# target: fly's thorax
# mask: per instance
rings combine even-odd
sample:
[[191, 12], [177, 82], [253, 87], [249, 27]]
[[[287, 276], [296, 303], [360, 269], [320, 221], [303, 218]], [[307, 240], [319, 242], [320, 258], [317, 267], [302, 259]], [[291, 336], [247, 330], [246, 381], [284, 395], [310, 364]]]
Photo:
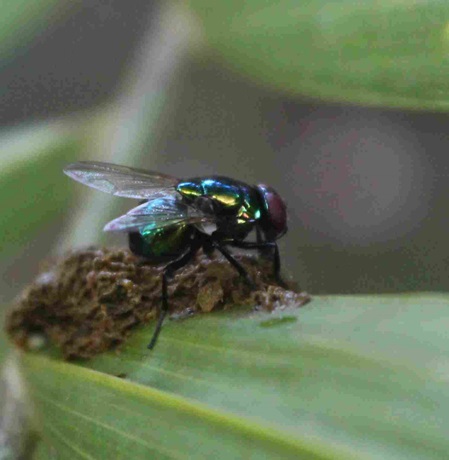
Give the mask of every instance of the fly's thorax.
[[197, 202], [198, 198], [209, 199], [213, 204], [214, 208], [214, 212], [226, 212], [238, 210], [242, 202], [242, 196], [241, 183], [225, 177], [219, 176], [214, 176], [207, 178], [196, 178], [180, 182], [175, 189], [189, 202]]
[[180, 224], [157, 228], [151, 226], [145, 227], [138, 232], [129, 232], [129, 245], [130, 249], [135, 255], [143, 257], [156, 264], [170, 261], [179, 257], [188, 250], [192, 242], [192, 239], [196, 230], [192, 225]]
[[217, 211], [226, 212], [232, 212], [238, 209], [242, 201], [241, 191], [239, 185], [228, 179], [220, 177], [215, 177], [202, 180], [202, 186], [204, 191], [204, 195], [212, 200], [217, 206]]
[[185, 181], [181, 181], [177, 186], [177, 191], [185, 198], [187, 202], [193, 204], [204, 212], [207, 213], [213, 212], [218, 217], [223, 216], [228, 218], [232, 217], [236, 220], [235, 224], [243, 224], [257, 220], [260, 216], [260, 203], [256, 189], [242, 182], [222, 176], [212, 176], [208, 178], [196, 178]]
[[196, 227], [202, 232], [208, 234], [216, 233], [229, 238], [243, 239], [250, 232], [261, 215], [261, 202], [259, 198], [257, 189], [242, 182], [222, 176], [213, 176], [206, 178], [196, 178], [180, 182], [176, 189], [183, 197], [186, 203], [190, 204], [203, 213], [212, 217], [211, 223], [200, 224]]
[[192, 202], [199, 197], [203, 196], [204, 192], [200, 181], [197, 179], [191, 179], [193, 180], [182, 181], [176, 185], [176, 189], [186, 200], [188, 202]]

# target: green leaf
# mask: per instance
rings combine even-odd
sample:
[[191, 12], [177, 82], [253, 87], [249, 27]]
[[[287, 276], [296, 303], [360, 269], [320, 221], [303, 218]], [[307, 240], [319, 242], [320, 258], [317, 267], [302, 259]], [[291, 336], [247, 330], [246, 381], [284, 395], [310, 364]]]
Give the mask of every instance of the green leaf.
[[417, 2], [381, 0], [344, 1], [313, 0], [306, 2], [291, 0], [269, 1], [252, 0], [245, 2], [229, 0], [211, 3], [206, 0], [190, 0], [189, 4], [201, 23], [204, 34], [209, 43], [231, 67], [255, 80], [291, 93], [338, 101], [400, 107], [449, 110], [449, 63], [447, 56], [449, 45], [449, 3], [436, 0]]
[[127, 458], [129, 454], [133, 459], [158, 458], [191, 458], [195, 456], [226, 458], [275, 458], [275, 455], [293, 459], [302, 454], [312, 459], [331, 458], [319, 452], [318, 446], [314, 449], [282, 434], [227, 414], [220, 413], [198, 404], [149, 388], [66, 364], [53, 362], [40, 358], [25, 360], [32, 385], [32, 395], [38, 407], [46, 406], [47, 410], [42, 421], [46, 436], [50, 437], [53, 445], [58, 450], [59, 458]]
[[11, 56], [16, 52], [18, 47], [33, 39], [40, 32], [45, 29], [52, 14], [56, 16], [57, 11], [55, 7], [61, 8], [62, 4], [60, 0], [2, 0], [1, 4], [2, 8], [2, 13], [0, 16], [0, 59], [4, 59]]
[[106, 353], [81, 365], [69, 364], [38, 354], [23, 355], [22, 369], [39, 415], [45, 441], [57, 449], [59, 458], [216, 458], [307, 458], [434, 459], [446, 457], [449, 446], [447, 427], [449, 422], [448, 373], [449, 368], [447, 339], [449, 296], [431, 295], [320, 297], [302, 309], [278, 311], [271, 314], [244, 310], [210, 314], [167, 323], [155, 351], [145, 349], [154, 325], [137, 330], [119, 353]]
[[2, 147], [1, 157], [2, 165], [0, 172], [0, 195], [2, 199], [0, 203], [0, 231], [1, 237], [0, 250], [3, 256], [13, 252], [19, 248], [47, 225], [59, 217], [67, 206], [72, 191], [68, 185], [66, 177], [62, 173], [62, 167], [71, 159], [76, 158], [81, 148], [80, 135], [71, 125], [62, 123], [47, 123], [39, 125], [35, 125], [0, 131], [0, 140]]

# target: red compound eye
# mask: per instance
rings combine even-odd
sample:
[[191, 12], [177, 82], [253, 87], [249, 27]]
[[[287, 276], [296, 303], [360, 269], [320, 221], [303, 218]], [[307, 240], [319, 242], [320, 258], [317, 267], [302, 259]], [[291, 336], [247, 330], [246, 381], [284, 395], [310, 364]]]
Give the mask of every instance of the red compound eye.
[[285, 203], [278, 193], [272, 188], [263, 184], [259, 184], [257, 187], [263, 200], [264, 211], [261, 222], [264, 231], [268, 239], [275, 240], [284, 234], [287, 230], [287, 212]]

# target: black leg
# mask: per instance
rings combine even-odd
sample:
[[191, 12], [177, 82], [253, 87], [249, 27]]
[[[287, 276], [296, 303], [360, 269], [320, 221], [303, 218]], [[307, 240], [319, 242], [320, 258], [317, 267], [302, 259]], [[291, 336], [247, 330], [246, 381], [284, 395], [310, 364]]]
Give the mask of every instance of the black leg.
[[255, 227], [256, 235], [256, 243], [262, 245], [257, 247], [258, 250], [259, 248], [259, 253], [261, 257], [268, 258], [270, 259], [272, 256], [271, 246], [266, 246], [262, 243], [268, 242], [265, 239], [261, 229], [260, 226], [256, 225]]
[[166, 266], [162, 275], [162, 301], [158, 321], [154, 332], [150, 342], [147, 348], [152, 349], [155, 347], [158, 337], [161, 331], [162, 325], [168, 312], [168, 294], [167, 289], [168, 279], [172, 277], [175, 271], [181, 268], [191, 261], [200, 247], [200, 243], [198, 242], [193, 243], [188, 252], [178, 259], [170, 263]]
[[281, 266], [279, 250], [277, 243], [274, 243], [273, 267], [274, 276], [278, 283], [284, 285], [284, 283], [280, 276], [280, 272]]
[[263, 241], [262, 232], [259, 226], [256, 225], [255, 230], [256, 228], [256, 240], [258, 244], [262, 243]]
[[284, 284], [280, 277], [280, 271], [281, 267], [280, 260], [280, 256], [278, 246], [276, 242], [257, 242], [237, 241], [233, 240], [230, 244], [233, 246], [244, 249], [266, 249], [270, 248], [272, 250], [273, 258], [273, 274], [275, 279], [281, 284]]
[[232, 256], [230, 252], [225, 249], [222, 245], [215, 241], [213, 243], [214, 248], [221, 252], [221, 253], [231, 264], [237, 270], [241, 277], [243, 277], [247, 283], [252, 289], [256, 289], [256, 285], [252, 279], [251, 279], [243, 266]]

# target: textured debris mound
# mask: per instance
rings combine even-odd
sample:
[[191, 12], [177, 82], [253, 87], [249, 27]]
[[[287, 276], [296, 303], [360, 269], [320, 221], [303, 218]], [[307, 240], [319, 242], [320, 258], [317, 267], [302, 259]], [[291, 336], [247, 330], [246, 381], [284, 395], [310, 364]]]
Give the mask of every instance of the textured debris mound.
[[[119, 250], [92, 248], [71, 253], [61, 260], [53, 262], [22, 295], [7, 317], [7, 330], [14, 343], [23, 348], [31, 348], [34, 338], [43, 336], [61, 348], [65, 359], [86, 358], [121, 344], [136, 325], [149, 322], [157, 316], [161, 297], [161, 279], [162, 267], [150, 265], [135, 256], [127, 250]], [[228, 262], [220, 258], [209, 258], [200, 253], [194, 261], [178, 271], [169, 284], [169, 304], [171, 313], [209, 312], [238, 305], [253, 305], [257, 308], [273, 309], [279, 306], [301, 306], [310, 299], [306, 294], [286, 289], [276, 284], [271, 275], [271, 263], [262, 258], [243, 256], [236, 256], [258, 286], [258, 290], [252, 292]]]

